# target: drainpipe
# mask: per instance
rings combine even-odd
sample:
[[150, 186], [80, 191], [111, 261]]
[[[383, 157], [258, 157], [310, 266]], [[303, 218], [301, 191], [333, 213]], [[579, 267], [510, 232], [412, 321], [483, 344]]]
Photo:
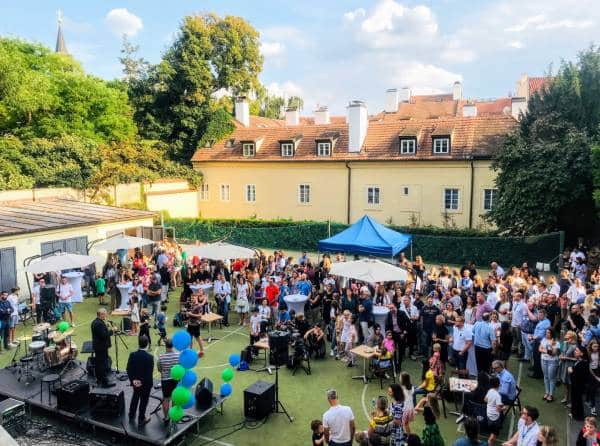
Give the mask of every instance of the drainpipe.
[[470, 230], [473, 226], [473, 220], [472, 222], [473, 214], [473, 208], [474, 186], [474, 163], [472, 154], [469, 158], [470, 162], [470, 192], [469, 215], [469, 228]]
[[347, 224], [351, 224], [350, 218], [351, 218], [351, 185], [351, 169], [348, 161], [345, 162], [345, 166], [347, 169]]

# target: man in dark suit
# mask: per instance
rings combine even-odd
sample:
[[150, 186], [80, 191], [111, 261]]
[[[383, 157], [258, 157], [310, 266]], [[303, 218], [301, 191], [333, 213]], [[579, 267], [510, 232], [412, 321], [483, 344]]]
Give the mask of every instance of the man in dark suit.
[[146, 351], [150, 342], [147, 337], [143, 335], [139, 337], [139, 350], [130, 354], [127, 366], [127, 373], [134, 390], [129, 409], [129, 420], [133, 422], [139, 405], [138, 425], [142, 426], [148, 423], [151, 419], [145, 414], [153, 383], [154, 357]]
[[112, 331], [107, 327], [106, 322], [107, 313], [106, 309], [102, 308], [97, 311], [97, 318], [91, 323], [92, 341], [93, 348], [95, 355], [95, 373], [97, 381], [102, 387], [112, 387], [116, 383], [108, 382], [107, 375], [109, 368], [109, 356], [108, 352], [111, 347], [111, 339]]

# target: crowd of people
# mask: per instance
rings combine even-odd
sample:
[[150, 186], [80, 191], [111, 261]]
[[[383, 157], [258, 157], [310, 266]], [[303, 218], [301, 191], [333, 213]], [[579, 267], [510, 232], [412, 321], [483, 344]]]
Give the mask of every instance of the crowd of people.
[[[600, 329], [598, 305], [600, 301], [600, 269], [588, 270], [585, 246], [575, 247], [558, 275], [544, 274], [528, 264], [506, 268], [494, 261], [483, 274], [472, 261], [460, 268], [427, 266], [419, 255], [411, 262], [402, 253], [397, 263], [409, 272], [407, 282], [367, 283], [330, 275], [332, 263], [346, 261], [342, 254], [322, 256], [316, 264], [305, 251], [297, 260], [277, 250], [271, 256], [258, 252], [254, 258], [219, 262], [187, 256], [176, 243], [157, 244], [151, 255], [145, 256], [141, 250], [114, 254], [90, 284], [100, 303], [117, 309], [123, 304], [118, 285], [130, 285], [127, 301], [132, 324], [130, 332], [151, 345], [150, 326], [159, 329], [159, 343], [165, 343], [167, 359], [158, 362], [163, 380], [166, 417], [172, 385], [167, 377], [174, 359], [167, 333], [165, 309], [170, 290], [181, 287], [178, 312], [172, 316], [175, 325], [186, 326], [202, 354], [205, 346], [201, 335], [202, 315], [211, 312], [221, 315], [224, 326], [231, 324], [230, 311], [237, 313], [236, 323], [248, 327], [251, 345], [273, 329], [293, 330], [305, 341], [309, 354], [321, 358], [328, 356], [353, 368], [356, 364], [355, 346], [366, 344], [378, 353], [371, 363], [372, 371], [385, 370], [384, 377], [398, 373], [399, 383], [390, 385], [388, 396], [377, 401], [367, 430], [355, 432], [354, 421], [346, 426], [337, 419], [353, 418], [351, 410], [339, 409], [335, 390], [327, 394], [332, 407], [320, 422], [313, 422], [313, 444], [319, 444], [320, 438], [333, 445], [351, 444], [353, 438], [362, 445], [444, 444], [435, 420], [439, 417], [438, 401], [448, 389], [448, 376], [477, 378], [477, 388], [465, 394], [462, 415], [456, 420], [463, 423], [470, 442], [480, 430], [487, 434], [489, 444], [493, 444], [520, 391], [507, 365], [518, 360], [529, 366], [530, 378], [544, 380], [544, 402], [551, 405], [558, 397], [577, 421], [596, 414], [600, 376]], [[531, 428], [539, 414], [535, 407], [524, 406], [516, 435], [526, 429], [529, 442], [515, 436], [505, 444], [533, 446], [543, 434], [548, 446], [556, 436], [552, 428]], [[307, 296], [304, 312], [297, 314], [286, 305], [285, 297], [293, 293]], [[410, 374], [403, 372], [403, 362], [409, 358], [421, 364], [421, 379], [412, 384]], [[410, 428], [417, 413], [423, 416], [425, 428], [420, 437]], [[374, 311], [378, 306], [389, 309], [384, 325], [376, 324]], [[558, 382], [563, 386], [562, 396], [555, 395]]]

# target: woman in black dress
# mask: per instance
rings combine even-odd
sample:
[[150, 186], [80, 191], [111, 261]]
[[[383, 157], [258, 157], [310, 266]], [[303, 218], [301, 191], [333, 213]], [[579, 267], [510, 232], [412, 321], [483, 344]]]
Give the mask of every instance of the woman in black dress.
[[579, 346], [575, 349], [574, 355], [576, 359], [575, 364], [567, 370], [570, 374], [571, 388], [571, 415], [574, 420], [581, 421], [584, 419], [584, 415], [583, 398], [586, 393], [586, 387], [590, 378], [589, 365], [587, 358], [587, 352], [583, 347]]

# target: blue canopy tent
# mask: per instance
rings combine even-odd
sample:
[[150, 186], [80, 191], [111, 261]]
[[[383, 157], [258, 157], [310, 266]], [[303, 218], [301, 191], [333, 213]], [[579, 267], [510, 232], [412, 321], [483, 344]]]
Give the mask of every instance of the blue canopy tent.
[[390, 229], [380, 224], [370, 217], [365, 215], [350, 227], [343, 231], [327, 239], [319, 241], [318, 248], [320, 252], [343, 252], [351, 254], [358, 254], [382, 257], [392, 257], [400, 252], [410, 245], [412, 241], [412, 236], [408, 234], [404, 234]]

